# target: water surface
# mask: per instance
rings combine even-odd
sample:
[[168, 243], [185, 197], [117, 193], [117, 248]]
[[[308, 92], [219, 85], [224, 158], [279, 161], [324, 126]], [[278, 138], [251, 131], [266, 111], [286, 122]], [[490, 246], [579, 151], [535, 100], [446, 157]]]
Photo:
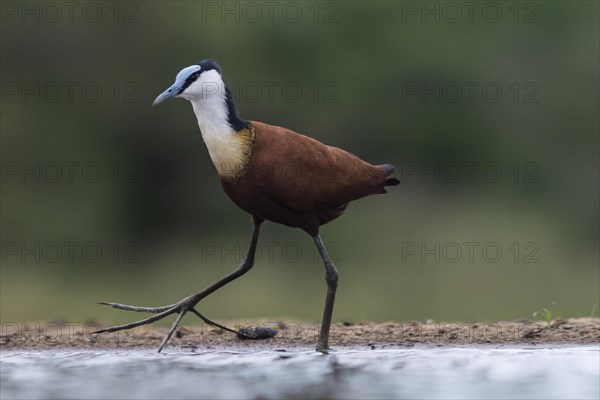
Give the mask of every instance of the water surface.
[[600, 346], [579, 347], [515, 348], [468, 347], [464, 348], [414, 348], [373, 350], [345, 349], [328, 356], [320, 355], [311, 349], [288, 351], [235, 351], [221, 350], [171, 351], [159, 354], [153, 350], [93, 351], [3, 351], [0, 357], [0, 394], [2, 399], [57, 399], [141, 398], [158, 399], [216, 398], [220, 399], [251, 398], [308, 398], [357, 399], [361, 398], [474, 399], [484, 398], [507, 399], [598, 399], [600, 395]]

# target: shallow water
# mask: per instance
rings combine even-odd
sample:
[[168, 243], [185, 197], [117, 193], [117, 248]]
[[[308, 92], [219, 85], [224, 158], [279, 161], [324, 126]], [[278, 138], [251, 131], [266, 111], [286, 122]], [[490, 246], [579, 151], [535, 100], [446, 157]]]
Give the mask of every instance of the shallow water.
[[600, 346], [551, 348], [496, 348], [476, 347], [458, 348], [417, 348], [382, 350], [345, 349], [326, 357], [308, 349], [283, 352], [271, 351], [234, 351], [218, 350], [190, 352], [175, 351], [159, 354], [153, 350], [101, 351], [3, 351], [0, 357], [0, 396], [3, 400], [14, 399], [169, 398], [183, 399], [188, 398], [341, 398], [409, 398], [438, 399], [446, 398], [543, 399], [597, 399], [600, 395]]

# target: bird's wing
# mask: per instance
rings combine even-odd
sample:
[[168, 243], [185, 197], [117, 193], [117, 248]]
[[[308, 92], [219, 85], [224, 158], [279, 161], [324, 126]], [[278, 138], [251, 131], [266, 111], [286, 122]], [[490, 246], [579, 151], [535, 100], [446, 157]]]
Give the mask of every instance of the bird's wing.
[[376, 167], [341, 149], [325, 145], [316, 140], [281, 127], [274, 126], [252, 121], [256, 133], [252, 157], [253, 171], [260, 174], [254, 181], [262, 192], [281, 205], [300, 212], [310, 212], [332, 207], [339, 207], [353, 200], [369, 195], [384, 192], [383, 188], [386, 180], [386, 174], [382, 167]]

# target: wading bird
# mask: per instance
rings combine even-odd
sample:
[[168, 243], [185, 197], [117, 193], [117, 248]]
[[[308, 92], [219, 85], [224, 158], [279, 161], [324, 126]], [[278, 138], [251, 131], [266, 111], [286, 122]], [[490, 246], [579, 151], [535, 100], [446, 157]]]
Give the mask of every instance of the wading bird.
[[349, 202], [369, 195], [386, 193], [385, 186], [398, 185], [399, 181], [391, 176], [395, 169], [390, 165], [374, 166], [343, 150], [323, 144], [316, 140], [284, 128], [254, 121], [243, 120], [239, 117], [231, 95], [223, 80], [220, 67], [214, 60], [203, 60], [199, 64], [186, 67], [178, 73], [174, 84], [156, 98], [154, 106], [174, 97], [180, 97], [191, 102], [203, 139], [220, 178], [223, 189], [236, 205], [250, 214], [253, 222], [253, 229], [248, 253], [238, 268], [204, 290], [189, 296], [174, 304], [162, 307], [138, 307], [115, 303], [99, 303], [120, 309], [156, 314], [146, 319], [97, 331], [97, 333], [118, 331], [152, 323], [173, 314], [179, 314], [157, 351], [161, 351], [186, 313], [191, 312], [207, 323], [240, 334], [209, 320], [194, 308], [205, 297], [249, 271], [253, 266], [260, 226], [266, 220], [302, 229], [312, 237], [324, 263], [327, 288], [325, 307], [316, 350], [325, 353], [331, 350], [327, 344], [339, 274], [324, 246], [319, 234], [319, 227], [343, 215]]

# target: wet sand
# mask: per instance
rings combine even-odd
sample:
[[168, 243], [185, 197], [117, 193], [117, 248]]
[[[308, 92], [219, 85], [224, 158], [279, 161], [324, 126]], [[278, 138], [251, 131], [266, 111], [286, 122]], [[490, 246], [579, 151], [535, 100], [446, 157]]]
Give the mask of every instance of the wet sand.
[[[431, 345], [436, 346], [549, 344], [566, 345], [600, 344], [600, 318], [578, 318], [553, 321], [549, 326], [546, 322], [521, 320], [510, 322], [421, 322], [415, 321], [378, 323], [368, 322], [344, 322], [332, 324], [330, 344], [333, 348], [347, 346], [373, 348], [411, 347], [417, 345]], [[0, 349], [5, 350], [76, 348], [101, 349], [146, 348], [158, 347], [167, 331], [167, 327], [144, 326], [133, 330], [108, 333], [98, 335], [91, 332], [108, 325], [95, 322], [80, 323], [52, 322], [11, 323], [3, 322], [0, 337]], [[208, 325], [182, 326], [177, 330], [169, 342], [168, 347], [199, 348], [221, 348], [281, 350], [315, 346], [318, 334], [318, 324], [291, 321], [235, 322], [221, 323], [229, 328], [238, 329], [242, 327], [268, 327], [276, 330], [278, 334], [274, 338], [262, 340], [241, 340], [234, 334]]]

